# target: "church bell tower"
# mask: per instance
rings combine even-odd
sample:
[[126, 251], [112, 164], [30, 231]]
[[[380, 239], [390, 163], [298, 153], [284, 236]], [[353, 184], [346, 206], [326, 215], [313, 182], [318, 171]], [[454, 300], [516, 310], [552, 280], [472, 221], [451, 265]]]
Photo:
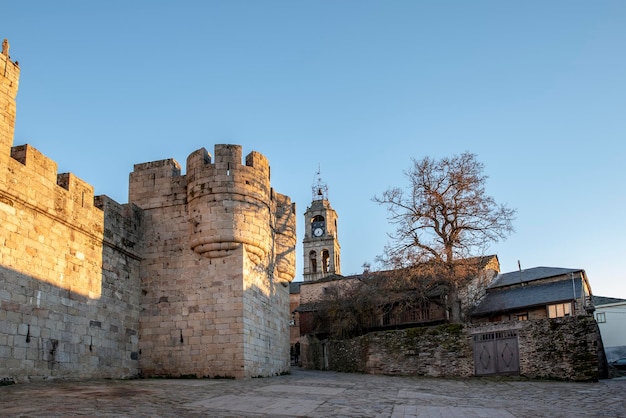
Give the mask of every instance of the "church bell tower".
[[305, 282], [317, 280], [334, 275], [341, 275], [340, 260], [340, 246], [338, 240], [337, 214], [330, 205], [328, 198], [328, 187], [322, 181], [318, 170], [316, 183], [312, 188], [312, 202], [305, 212], [305, 236], [303, 242], [304, 269], [303, 278]]

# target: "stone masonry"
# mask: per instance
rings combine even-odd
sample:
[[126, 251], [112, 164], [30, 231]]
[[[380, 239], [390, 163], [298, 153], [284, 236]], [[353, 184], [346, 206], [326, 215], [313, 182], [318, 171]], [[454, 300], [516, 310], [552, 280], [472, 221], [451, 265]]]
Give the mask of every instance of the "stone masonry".
[[289, 348], [289, 307], [288, 284], [295, 275], [295, 229], [294, 208], [288, 198], [270, 189], [269, 164], [263, 155], [253, 152], [246, 157], [246, 165], [241, 164], [241, 147], [233, 145], [217, 145], [214, 163], [204, 148], [193, 153], [187, 158], [187, 176], [181, 176], [178, 164], [173, 159], [136, 165], [130, 177], [129, 202], [142, 208], [144, 213], [144, 243], [141, 278], [142, 286], [142, 311], [140, 317], [140, 346], [142, 371], [148, 375], [183, 375], [244, 377], [276, 374], [288, 370]]
[[215, 145], [215, 158], [203, 148], [188, 156], [186, 174], [181, 174], [180, 164], [171, 159], [135, 165], [130, 177], [129, 202], [122, 205], [105, 196], [94, 196], [93, 187], [70, 173], [57, 174], [57, 164], [29, 145], [13, 146], [19, 67], [9, 57], [7, 47], [0, 56], [0, 247], [0, 378], [21, 381], [32, 379], [151, 376], [246, 377], [274, 375], [289, 371], [289, 304], [288, 285], [295, 275], [295, 203], [270, 187], [270, 164], [262, 154], [252, 151], [242, 164], [242, 147], [235, 145]]
[[575, 381], [595, 381], [603, 376], [598, 356], [602, 348], [598, 346], [599, 330], [592, 315], [575, 316], [524, 321], [488, 323], [472, 325], [446, 324], [434, 326], [375, 332], [347, 340], [329, 340], [321, 341], [310, 335], [302, 337], [302, 364], [304, 368], [375, 374], [428, 376], [433, 377], [464, 378], [475, 376], [475, 366], [473, 340], [474, 336], [486, 333], [515, 331], [519, 349], [519, 370], [516, 374], [533, 379], [549, 379]]

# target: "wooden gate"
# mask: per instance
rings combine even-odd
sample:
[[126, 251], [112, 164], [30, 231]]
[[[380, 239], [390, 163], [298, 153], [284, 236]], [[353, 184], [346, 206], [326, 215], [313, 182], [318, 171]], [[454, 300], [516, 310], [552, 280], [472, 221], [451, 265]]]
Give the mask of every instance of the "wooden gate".
[[475, 375], [479, 376], [499, 374], [519, 374], [519, 360], [518, 339], [516, 331], [499, 331], [483, 334], [474, 335], [473, 339], [474, 341], [473, 346], [475, 370]]

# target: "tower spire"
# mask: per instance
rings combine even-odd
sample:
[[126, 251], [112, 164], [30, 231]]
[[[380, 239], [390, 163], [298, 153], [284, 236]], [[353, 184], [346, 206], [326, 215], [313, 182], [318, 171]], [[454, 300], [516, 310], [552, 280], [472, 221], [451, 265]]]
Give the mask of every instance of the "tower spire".
[[316, 174], [316, 179], [314, 184], [312, 188], [312, 201], [324, 200], [328, 200], [328, 188], [327, 184], [322, 181], [321, 176], [321, 166], [322, 165], [318, 164], [318, 170]]

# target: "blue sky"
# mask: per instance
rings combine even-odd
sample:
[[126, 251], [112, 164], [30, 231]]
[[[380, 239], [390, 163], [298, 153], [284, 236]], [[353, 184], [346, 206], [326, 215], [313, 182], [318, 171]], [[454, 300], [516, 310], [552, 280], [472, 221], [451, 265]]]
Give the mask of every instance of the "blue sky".
[[59, 172], [71, 172], [94, 186], [96, 195], [105, 194], [122, 203], [127, 203], [128, 177], [134, 164], [174, 157], [184, 168], [187, 155], [204, 146], [211, 154], [216, 143], [242, 144], [244, 155], [255, 149], [267, 156], [272, 167], [272, 185], [278, 192], [289, 195], [297, 204], [298, 237], [297, 280], [301, 280], [303, 223], [318, 168], [329, 189], [330, 203], [338, 213], [343, 274], [358, 273], [382, 251], [391, 230], [385, 210], [370, 199], [391, 187], [407, 185], [403, 172], [410, 167], [412, 158], [453, 156], [469, 150], [485, 165], [488, 192], [495, 200], [518, 210], [514, 234], [488, 251], [498, 255], [503, 272], [539, 266], [582, 268], [587, 271], [594, 294], [626, 298], [626, 211], [626, 53], [626, 1], [369, 1], [365, 0], [271, 1], [22, 1], [3, 4], [0, 37], [10, 39], [12, 60], [19, 60], [21, 71], [14, 145], [30, 144], [58, 163]]

